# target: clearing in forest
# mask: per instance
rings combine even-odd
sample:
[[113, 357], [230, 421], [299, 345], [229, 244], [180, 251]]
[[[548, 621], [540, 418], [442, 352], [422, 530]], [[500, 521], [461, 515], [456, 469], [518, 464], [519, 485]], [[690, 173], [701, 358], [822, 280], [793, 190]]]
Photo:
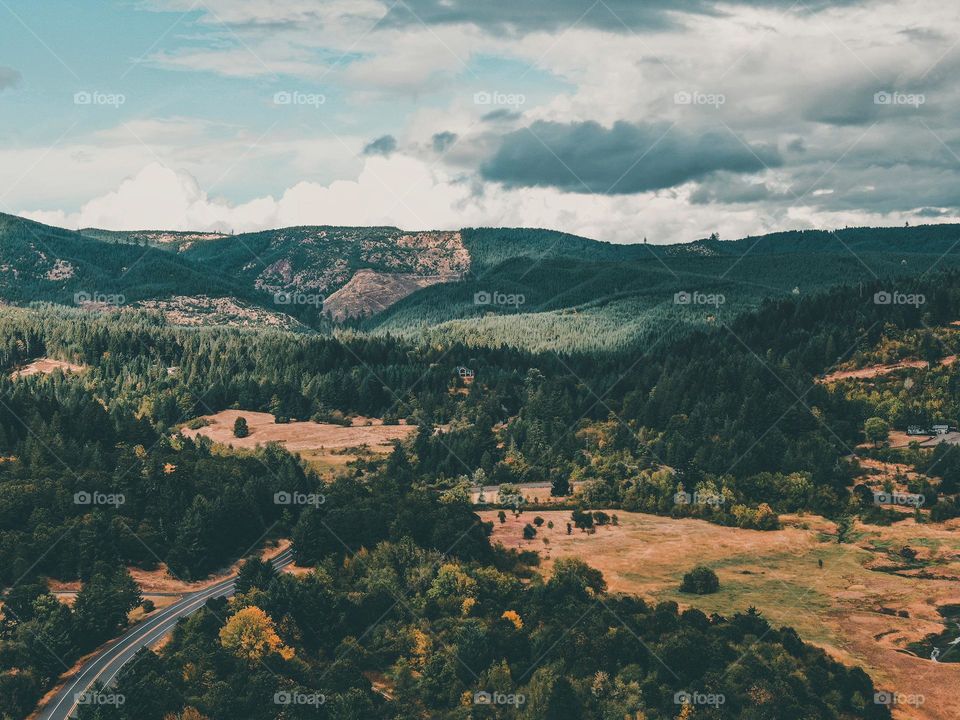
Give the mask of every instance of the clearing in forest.
[[[543, 559], [542, 571], [547, 575], [556, 558], [577, 557], [602, 571], [611, 590], [638, 595], [652, 601], [667, 600], [728, 616], [754, 605], [776, 627], [792, 625], [804, 640], [819, 645], [844, 663], [862, 665], [882, 689], [926, 696], [923, 706], [894, 709], [894, 717], [938, 720], [960, 717], [960, 663], [936, 662], [910, 654], [906, 646], [945, 629], [938, 607], [960, 602], [960, 520], [918, 526], [911, 518], [887, 527], [856, 523], [849, 543], [837, 544], [835, 524], [818, 516], [781, 515], [783, 530], [766, 532], [725, 527], [702, 521], [607, 510], [618, 515], [619, 526], [600, 526], [592, 536], [574, 528], [570, 536], [566, 529], [571, 512], [528, 509], [517, 518], [508, 512], [506, 524], [499, 523], [496, 510], [480, 512], [483, 519], [494, 523], [493, 540], [508, 548], [538, 551]], [[721, 579], [717, 594], [698, 596], [678, 592], [683, 574], [700, 563], [712, 567]], [[533, 540], [523, 540], [522, 529], [538, 515], [545, 521]], [[917, 553], [910, 563], [901, 554], [904, 546]], [[959, 644], [949, 654], [960, 653]]]
[[47, 358], [40, 358], [11, 373], [11, 378], [16, 379], [41, 374], [50, 374], [57, 370], [61, 370], [65, 373], [77, 373], [84, 370], [85, 366], [69, 362]]
[[[392, 450], [394, 441], [404, 439], [416, 430], [416, 426], [404, 424], [386, 425], [380, 419], [354, 418], [351, 426], [307, 421], [295, 421], [277, 424], [272, 414], [242, 410], [225, 410], [216, 414], [202, 417], [209, 424], [195, 429], [184, 427], [179, 431], [185, 436], [191, 438], [201, 435], [219, 443], [242, 449], [251, 449], [272, 442], [280, 443], [289, 451], [298, 454], [322, 470], [344, 465], [349, 461], [365, 453], [387, 453]], [[239, 416], [245, 418], [250, 434], [242, 439], [233, 435], [234, 423]]]

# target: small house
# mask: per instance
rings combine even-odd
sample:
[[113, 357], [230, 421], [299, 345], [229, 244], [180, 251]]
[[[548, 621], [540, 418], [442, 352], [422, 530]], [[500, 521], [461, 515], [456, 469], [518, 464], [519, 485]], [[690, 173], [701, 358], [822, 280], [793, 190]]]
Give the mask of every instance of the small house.
[[917, 425], [909, 425], [907, 429], [907, 435], [910, 436], [928, 435], [931, 434], [925, 427]]
[[464, 366], [458, 366], [455, 370], [459, 377], [465, 380], [473, 380], [475, 375], [473, 370]]

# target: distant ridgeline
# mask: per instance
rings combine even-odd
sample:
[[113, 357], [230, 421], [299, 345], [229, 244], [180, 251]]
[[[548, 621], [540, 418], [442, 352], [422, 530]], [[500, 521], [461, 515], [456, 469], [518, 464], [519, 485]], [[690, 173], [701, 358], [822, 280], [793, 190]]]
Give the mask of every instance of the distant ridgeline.
[[958, 266], [960, 227], [954, 225], [785, 232], [733, 241], [710, 239], [675, 245], [615, 245], [544, 229], [465, 229], [461, 231], [405, 232], [396, 228], [298, 227], [235, 235], [202, 232], [66, 230], [0, 214], [0, 299], [17, 305], [38, 301], [97, 307], [141, 308], [161, 313], [173, 324], [255, 326], [330, 333], [341, 329], [439, 342], [453, 339], [472, 345], [515, 345], [529, 350], [584, 351], [632, 349], [685, 334], [693, 328], [725, 324], [769, 298], [806, 297], [826, 288], [885, 280], [894, 291], [910, 277]]

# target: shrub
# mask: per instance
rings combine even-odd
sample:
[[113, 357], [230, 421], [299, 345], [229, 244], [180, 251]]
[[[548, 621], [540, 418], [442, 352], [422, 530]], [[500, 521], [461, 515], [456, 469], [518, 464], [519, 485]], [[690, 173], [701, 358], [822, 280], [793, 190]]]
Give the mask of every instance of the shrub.
[[703, 566], [698, 566], [684, 575], [680, 588], [680, 592], [699, 594], [710, 594], [718, 591], [719, 587], [719, 581], [717, 576], [710, 568]]
[[528, 523], [523, 527], [523, 535], [524, 539], [531, 540], [535, 538], [537, 533], [536, 529], [532, 525]]
[[233, 427], [233, 433], [236, 438], [246, 438], [249, 434], [249, 430], [247, 422], [244, 417], [237, 417]]

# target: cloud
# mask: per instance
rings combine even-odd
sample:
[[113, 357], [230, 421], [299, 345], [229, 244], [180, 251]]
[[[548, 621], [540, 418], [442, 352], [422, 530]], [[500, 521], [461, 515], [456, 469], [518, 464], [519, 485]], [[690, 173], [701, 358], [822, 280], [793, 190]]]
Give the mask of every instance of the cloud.
[[523, 116], [521, 112], [512, 110], [505, 108], [501, 108], [485, 114], [480, 119], [485, 122], [493, 122], [510, 121], [518, 119]]
[[564, 32], [576, 26], [623, 34], [672, 28], [682, 25], [682, 14], [717, 15], [733, 6], [752, 6], [812, 13], [831, 5], [857, 3], [853, 0], [839, 3], [815, 0], [801, 4], [787, 0], [750, 0], [732, 3], [712, 0], [608, 0], [599, 3], [594, 0], [552, 0], [548, 2], [517, 2], [510, 0], [405, 0], [405, 2], [393, 4], [383, 23], [403, 26], [420, 25], [473, 25], [490, 32], [506, 32], [520, 34], [536, 32]]
[[438, 153], [442, 153], [449, 149], [458, 139], [458, 134], [448, 131], [443, 131], [432, 136], [431, 141], [433, 150]]
[[742, 173], [752, 173], [782, 164], [776, 149], [766, 146], [752, 146], [729, 133], [707, 132], [700, 134], [663, 123], [646, 123], [636, 124], [620, 121], [608, 129], [594, 122], [564, 124], [539, 121], [529, 127], [506, 134], [497, 152], [480, 168], [484, 178], [512, 187], [550, 186], [577, 193], [628, 194], [673, 187], [720, 170]]
[[[369, 156], [355, 180], [337, 180], [326, 185], [300, 181], [277, 197], [267, 195], [234, 205], [210, 196], [190, 174], [153, 163], [122, 182], [116, 189], [85, 203], [77, 213], [38, 211], [17, 213], [45, 223], [73, 228], [209, 230], [245, 232], [300, 225], [396, 226], [408, 230], [449, 229], [491, 226], [547, 227], [611, 242], [640, 242], [645, 235], [654, 243], [680, 242], [701, 238], [716, 230], [724, 237], [739, 237], [778, 230], [851, 225], [898, 225], [919, 219], [914, 213], [893, 213], [839, 207], [826, 211], [811, 205], [759, 206], [749, 203], [725, 205], [720, 213], [716, 206], [690, 203], [691, 185], [671, 190], [620, 196], [565, 192], [548, 186], [509, 190], [494, 184], [480, 186], [442, 167], [398, 152], [389, 157]], [[944, 202], [929, 202], [924, 208], [943, 207], [939, 222], [957, 218], [945, 191]]]
[[377, 155], [388, 156], [397, 150], [397, 140], [391, 135], [384, 135], [374, 140], [365, 146], [363, 150], [363, 155]]
[[20, 82], [22, 77], [20, 72], [13, 68], [5, 66], [0, 66], [0, 92], [17, 86]]
[[718, 173], [717, 176], [701, 184], [690, 196], [690, 201], [695, 204], [722, 203], [730, 204], [747, 203], [754, 203], [768, 199], [775, 194], [771, 190], [766, 183], [745, 181], [741, 178], [725, 173]]

